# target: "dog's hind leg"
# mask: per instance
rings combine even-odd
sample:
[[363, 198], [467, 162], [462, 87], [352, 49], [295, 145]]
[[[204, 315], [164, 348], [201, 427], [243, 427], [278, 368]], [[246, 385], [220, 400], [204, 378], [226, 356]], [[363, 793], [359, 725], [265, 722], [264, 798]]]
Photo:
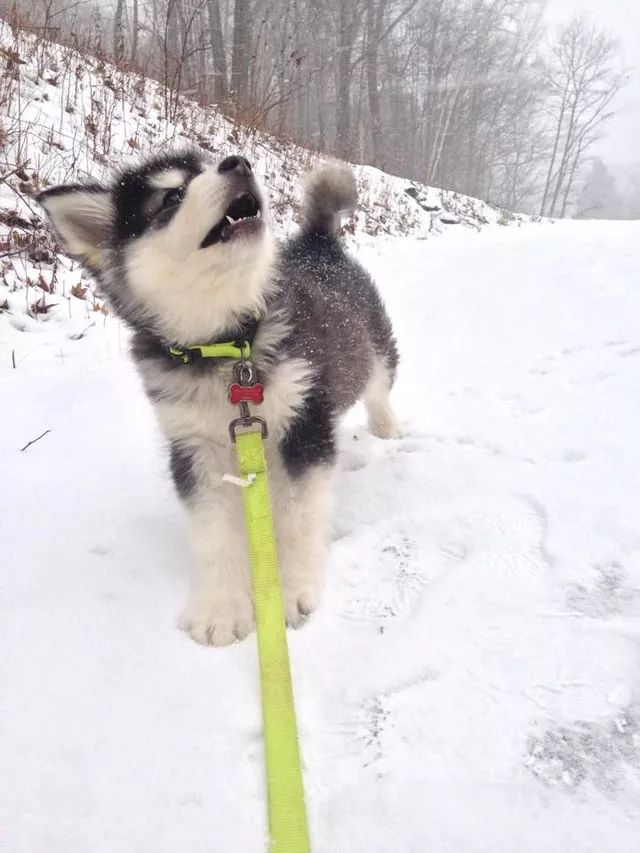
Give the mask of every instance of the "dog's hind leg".
[[319, 384], [307, 399], [297, 416], [289, 425], [285, 435], [279, 445], [279, 452], [274, 460], [272, 486], [273, 503], [276, 510], [276, 530], [286, 619], [289, 625], [297, 626], [317, 607], [321, 595], [328, 526], [331, 508], [332, 484], [336, 453], [335, 440], [335, 415], [326, 390]]
[[389, 370], [380, 358], [376, 357], [371, 376], [364, 392], [364, 400], [368, 415], [368, 428], [371, 433], [379, 438], [385, 439], [398, 438], [402, 434], [390, 404], [389, 395], [392, 383], [391, 375]]
[[278, 551], [286, 620], [289, 625], [295, 627], [303, 623], [307, 616], [318, 607], [322, 591], [328, 526], [331, 507], [332, 465], [314, 465], [295, 478], [285, 473], [283, 479], [277, 476], [274, 492], [274, 506], [277, 510], [276, 523]]

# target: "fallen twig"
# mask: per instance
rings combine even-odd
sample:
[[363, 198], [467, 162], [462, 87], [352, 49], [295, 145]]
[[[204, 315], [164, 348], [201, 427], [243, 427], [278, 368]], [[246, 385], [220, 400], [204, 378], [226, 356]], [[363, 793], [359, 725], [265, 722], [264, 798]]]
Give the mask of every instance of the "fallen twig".
[[40, 435], [36, 438], [30, 441], [23, 447], [22, 447], [20, 452], [24, 451], [30, 446], [39, 440], [51, 431], [51, 429], [48, 429], [45, 431]]

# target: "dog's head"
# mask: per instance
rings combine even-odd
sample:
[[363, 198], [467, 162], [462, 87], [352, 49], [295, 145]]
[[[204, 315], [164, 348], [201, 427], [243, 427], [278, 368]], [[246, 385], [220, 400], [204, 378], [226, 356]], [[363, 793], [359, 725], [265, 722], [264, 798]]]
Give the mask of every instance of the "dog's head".
[[210, 341], [218, 331], [232, 327], [241, 316], [259, 309], [270, 284], [274, 245], [265, 198], [246, 159], [232, 155], [213, 165], [198, 152], [191, 151], [156, 157], [116, 175], [109, 186], [97, 184], [58, 186], [43, 192], [37, 197], [65, 248], [97, 276], [116, 311], [134, 325], [141, 324], [173, 342], [189, 344]]

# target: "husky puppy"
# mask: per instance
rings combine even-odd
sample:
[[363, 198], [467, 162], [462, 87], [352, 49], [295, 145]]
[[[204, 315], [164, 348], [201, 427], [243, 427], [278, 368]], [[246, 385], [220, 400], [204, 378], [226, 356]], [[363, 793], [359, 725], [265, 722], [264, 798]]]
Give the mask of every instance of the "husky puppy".
[[176, 360], [169, 348], [248, 340], [257, 376], [265, 388], [263, 405], [251, 409], [266, 420], [269, 432], [265, 443], [287, 623], [297, 627], [318, 605], [336, 451], [336, 429], [339, 416], [362, 397], [367, 407], [371, 433], [384, 439], [399, 435], [388, 398], [398, 359], [391, 325], [375, 286], [363, 268], [343, 251], [337, 238], [341, 211], [354, 208], [357, 199], [354, 176], [345, 166], [330, 165], [310, 174], [306, 185], [300, 234], [277, 246], [271, 229], [266, 197], [245, 157], [229, 155], [216, 164], [192, 150], [153, 158], [136, 167], [125, 168], [106, 186], [96, 183], [56, 186], [37, 197], [64, 248], [94, 275], [114, 310], [133, 329], [132, 354], [169, 445], [172, 476], [188, 513], [195, 564], [192, 595], [179, 624], [200, 644], [224, 645], [245, 637], [253, 629], [254, 619], [241, 493], [237, 486], [222, 480], [225, 473], [235, 473], [235, 454], [228, 427], [239, 411], [227, 399], [234, 359], [201, 358], [188, 365]]

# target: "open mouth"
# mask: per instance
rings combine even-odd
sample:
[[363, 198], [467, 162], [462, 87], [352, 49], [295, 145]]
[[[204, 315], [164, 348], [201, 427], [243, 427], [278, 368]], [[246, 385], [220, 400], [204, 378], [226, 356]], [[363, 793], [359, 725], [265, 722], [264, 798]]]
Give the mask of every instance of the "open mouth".
[[249, 192], [245, 192], [235, 198], [228, 207], [223, 217], [207, 234], [199, 247], [203, 249], [220, 242], [227, 242], [239, 231], [247, 232], [255, 229], [256, 225], [261, 224], [261, 211], [260, 204], [257, 198]]

